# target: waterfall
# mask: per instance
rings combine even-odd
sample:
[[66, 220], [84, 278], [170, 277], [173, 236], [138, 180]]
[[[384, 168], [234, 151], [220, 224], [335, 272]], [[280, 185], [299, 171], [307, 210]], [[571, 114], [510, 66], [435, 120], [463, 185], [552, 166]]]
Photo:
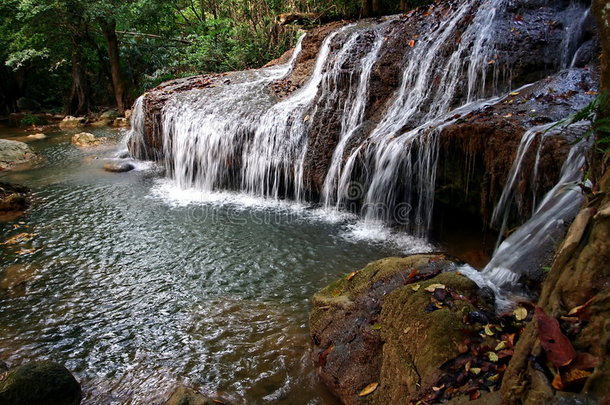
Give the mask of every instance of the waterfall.
[[587, 141], [581, 141], [572, 147], [562, 167], [559, 181], [546, 195], [530, 219], [500, 244], [490, 262], [483, 271], [483, 276], [493, 284], [500, 288], [516, 283], [522, 275], [534, 275], [539, 271], [543, 261], [548, 260], [555, 249], [554, 245], [560, 241], [564, 234], [570, 221], [574, 218], [580, 207], [584, 198], [578, 184], [584, 175], [582, 171], [586, 161], [586, 153], [590, 146]]
[[[485, 96], [489, 61], [493, 52], [493, 23], [498, 11], [504, 8], [504, 0], [494, 0], [480, 6], [474, 13], [473, 21], [462, 33], [460, 22], [471, 16], [476, 5], [466, 2], [451, 10], [445, 20], [423, 34], [414, 44], [412, 51], [407, 53], [400, 86], [385, 114], [371, 134], [368, 140], [353, 150], [346, 160], [337, 189], [348, 190], [357, 184], [364, 195], [363, 213], [366, 220], [371, 222], [380, 221], [403, 225], [412, 234], [423, 237], [427, 236], [431, 224], [436, 170], [438, 125], [450, 116], [451, 109], [466, 86], [467, 92], [463, 101], [467, 104]], [[444, 47], [451, 39], [460, 37], [459, 45], [449, 58], [443, 57]], [[339, 208], [347, 203], [349, 195], [338, 201]], [[327, 194], [339, 192], [330, 192], [334, 184], [324, 184]], [[368, 175], [359, 177], [356, 173], [363, 171]], [[466, 79], [462, 74], [466, 70]]]
[[[518, 23], [507, 8], [512, 3], [507, 0], [456, 0], [437, 3], [426, 10], [414, 11], [421, 21], [402, 16], [389, 17], [383, 20], [367, 20], [341, 27], [325, 37], [321, 44], [308, 82], [280, 102], [271, 94], [270, 85], [291, 73], [303, 45], [300, 41], [288, 64], [228, 74], [205, 88], [174, 92], [161, 90], [160, 112], [145, 123], [144, 111], [151, 99], [140, 98], [135, 103], [129, 149], [136, 157], [162, 159], [173, 184], [180, 188], [202, 191], [231, 190], [269, 199], [318, 200], [328, 210], [355, 211], [369, 223], [396, 225], [416, 236], [427, 237], [431, 227], [440, 136], [445, 127], [456, 122], [457, 118], [498, 100], [498, 95], [511, 88], [511, 65], [498, 66], [500, 48], [512, 42], [497, 42]], [[563, 42], [553, 60], [562, 66], [569, 66], [583, 39], [581, 34], [588, 18], [586, 8], [574, 2], [569, 8], [561, 10]], [[503, 217], [508, 209], [521, 171], [522, 161], [543, 127], [534, 127], [525, 134], [500, 202], [494, 214], [495, 221]], [[380, 71], [386, 67], [388, 54], [399, 58], [393, 94], [382, 103], [373, 97]], [[400, 53], [386, 47], [393, 25], [412, 23], [416, 26], [402, 45]], [[147, 150], [146, 124], [151, 124], [155, 130], [156, 157]], [[314, 152], [317, 135], [330, 148], [318, 162]], [[322, 173], [315, 173], [315, 190], [311, 188], [312, 164]], [[337, 128], [325, 127], [326, 119], [331, 119]], [[510, 18], [507, 28], [503, 23], [506, 16]], [[540, 141], [536, 163], [541, 152]]]

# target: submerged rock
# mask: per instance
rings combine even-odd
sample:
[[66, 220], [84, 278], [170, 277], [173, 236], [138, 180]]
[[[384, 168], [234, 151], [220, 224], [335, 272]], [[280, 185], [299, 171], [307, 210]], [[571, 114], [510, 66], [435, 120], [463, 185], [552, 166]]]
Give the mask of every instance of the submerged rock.
[[28, 188], [23, 186], [0, 182], [0, 212], [6, 212], [23, 211], [29, 206], [29, 200], [28, 196], [29, 192]]
[[40, 140], [45, 139], [48, 137], [43, 133], [35, 133], [37, 134], [32, 134], [27, 136], [28, 139], [35, 140]]
[[76, 146], [85, 148], [98, 146], [107, 141], [107, 138], [103, 137], [95, 137], [95, 135], [86, 132], [82, 132], [73, 136], [71, 139], [72, 144]]
[[28, 145], [22, 142], [0, 139], [0, 171], [9, 169], [14, 166], [26, 163], [30, 161], [36, 157], [35, 153], [30, 148]]
[[123, 117], [118, 117], [120, 118], [116, 118], [113, 122], [113, 126], [116, 127], [122, 128], [130, 126], [129, 125], [129, 120]]
[[67, 116], [59, 123], [59, 128], [62, 129], [69, 129], [78, 128], [83, 126], [87, 118], [83, 117], [79, 117]]
[[220, 403], [224, 404], [227, 402], [221, 401], [216, 401], [201, 394], [189, 388], [185, 387], [178, 387], [174, 392], [169, 399], [164, 405], [216, 405]]
[[73, 376], [64, 366], [48, 361], [40, 361], [26, 364], [10, 371], [0, 379], [0, 404], [13, 405], [78, 405], [81, 400], [81, 389], [80, 385]]
[[[463, 352], [464, 331], [473, 329], [464, 323], [467, 314], [476, 310], [474, 303], [481, 301], [476, 284], [455, 271], [459, 264], [443, 255], [415, 255], [403, 258], [388, 258], [370, 264], [365, 268], [331, 284], [313, 297], [313, 308], [310, 314], [311, 335], [314, 345], [312, 355], [317, 371], [323, 382], [347, 404], [384, 404], [397, 403], [419, 398], [431, 390], [443, 373], [439, 367]], [[379, 384], [373, 392], [362, 396], [362, 390], [374, 382]], [[445, 301], [449, 294], [456, 294], [460, 299]]]
[[121, 162], [112, 161], [104, 163], [103, 168], [105, 171], [118, 173], [127, 172], [132, 170], [136, 167], [134, 165], [128, 162]]

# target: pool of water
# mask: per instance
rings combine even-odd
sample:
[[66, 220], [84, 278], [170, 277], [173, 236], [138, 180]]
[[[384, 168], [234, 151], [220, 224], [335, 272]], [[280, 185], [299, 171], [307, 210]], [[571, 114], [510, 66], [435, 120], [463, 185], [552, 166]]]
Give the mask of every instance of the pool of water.
[[[0, 360], [11, 366], [38, 359], [50, 359], [65, 364], [83, 384], [84, 404], [161, 404], [178, 384], [185, 384], [210, 395], [219, 395], [237, 404], [283, 403], [334, 404], [336, 400], [319, 384], [309, 359], [310, 344], [307, 321], [311, 295], [333, 280], [378, 258], [430, 249], [424, 242], [405, 237], [395, 238], [382, 229], [365, 228], [348, 218], [329, 215], [308, 207], [250, 199], [237, 194], [205, 194], [174, 189], [157, 166], [140, 163], [135, 171], [121, 174], [103, 172], [102, 164], [119, 150], [123, 132], [105, 129], [92, 132], [114, 139], [118, 144], [104, 149], [82, 150], [70, 145], [71, 132], [50, 133], [48, 139], [29, 143], [44, 159], [38, 166], [21, 171], [0, 173], [0, 180], [27, 185], [33, 190], [33, 206], [23, 217], [0, 224]], [[5, 131], [0, 136], [13, 139], [22, 133]]]

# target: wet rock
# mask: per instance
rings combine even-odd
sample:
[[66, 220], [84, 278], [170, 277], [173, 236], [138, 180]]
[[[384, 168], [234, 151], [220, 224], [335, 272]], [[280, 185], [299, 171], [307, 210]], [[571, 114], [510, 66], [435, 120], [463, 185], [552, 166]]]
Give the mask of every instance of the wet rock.
[[48, 361], [40, 361], [26, 364], [9, 371], [7, 375], [0, 379], [0, 404], [15, 405], [79, 405], [81, 398], [81, 386], [66, 368], [58, 364]]
[[[384, 404], [404, 402], [412, 398], [418, 398], [431, 389], [442, 374], [440, 366], [460, 354], [460, 344], [464, 339], [463, 331], [471, 327], [463, 323], [465, 316], [476, 309], [472, 302], [479, 301], [477, 286], [464, 276], [450, 271], [457, 269], [458, 263], [442, 255], [415, 255], [403, 258], [388, 258], [370, 264], [365, 268], [331, 284], [313, 297], [313, 308], [310, 314], [310, 329], [314, 347], [312, 355], [317, 371], [323, 382], [347, 404]], [[368, 385], [375, 382], [380, 384], [373, 393], [364, 397], [357, 395]], [[433, 296], [436, 289], [433, 285], [442, 285], [446, 295], [440, 299]], [[449, 292], [457, 294], [464, 299], [447, 301]], [[426, 310], [431, 303], [435, 308]]]
[[104, 137], [95, 137], [95, 135], [86, 132], [82, 132], [73, 136], [71, 139], [72, 144], [76, 146], [85, 148], [98, 146], [102, 144], [108, 140]]
[[35, 140], [39, 140], [46, 139], [47, 137], [45, 134], [41, 133], [35, 133], [37, 134], [32, 134], [27, 136], [28, 139]]
[[35, 154], [28, 145], [22, 142], [0, 139], [0, 171], [9, 169], [17, 165], [23, 164], [33, 160], [36, 156]]
[[126, 111], [125, 109], [124, 115], [125, 119], [130, 120], [132, 115], [132, 111], [131, 109], [127, 109]]
[[122, 162], [110, 161], [112, 162], [108, 162], [104, 163], [103, 168], [105, 171], [119, 173], [127, 172], [132, 170], [135, 168], [134, 165], [128, 162]]
[[100, 116], [101, 119], [106, 119], [113, 120], [117, 118], [118, 117], [118, 113], [117, 111], [113, 109], [114, 110], [109, 110], [102, 113]]
[[59, 123], [59, 128], [62, 129], [71, 129], [78, 128], [83, 126], [87, 118], [83, 117], [79, 117], [67, 116]]
[[129, 122], [126, 118], [120, 117], [118, 118], [116, 118], [113, 122], [113, 126], [116, 127], [122, 128], [127, 127], [129, 126]]
[[108, 118], [101, 118], [97, 120], [90, 123], [89, 122], [89, 126], [96, 127], [102, 127], [109, 126], [114, 122], [110, 119]]
[[212, 399], [205, 396], [189, 388], [185, 387], [179, 387], [171, 396], [165, 405], [216, 405], [219, 403], [225, 403], [224, 401], [216, 402]]
[[28, 188], [23, 186], [0, 182], [0, 212], [5, 212], [24, 211], [29, 205], [29, 200], [28, 196], [29, 192]]

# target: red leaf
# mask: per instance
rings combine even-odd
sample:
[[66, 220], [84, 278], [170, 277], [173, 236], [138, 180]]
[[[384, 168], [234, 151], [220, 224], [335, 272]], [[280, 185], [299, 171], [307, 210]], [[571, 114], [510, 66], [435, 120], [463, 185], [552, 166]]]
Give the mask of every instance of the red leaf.
[[545, 351], [548, 359], [555, 367], [559, 367], [567, 365], [576, 357], [576, 353], [570, 341], [562, 332], [559, 323], [556, 318], [547, 315], [542, 308], [536, 306], [535, 314], [538, 324], [538, 329], [541, 346]]
[[412, 269], [408, 277], [410, 279], [411, 279], [418, 275], [418, 270], [416, 269]]

